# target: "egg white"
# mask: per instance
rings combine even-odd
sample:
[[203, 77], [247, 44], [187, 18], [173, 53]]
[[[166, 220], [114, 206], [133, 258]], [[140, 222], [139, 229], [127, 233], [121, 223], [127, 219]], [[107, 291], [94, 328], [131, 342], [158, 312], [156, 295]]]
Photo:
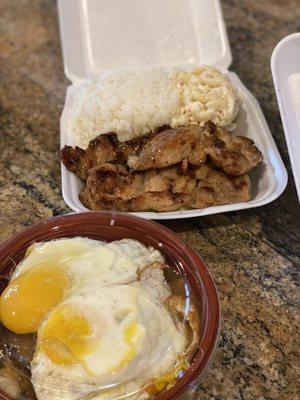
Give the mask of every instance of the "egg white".
[[[94, 391], [99, 391], [99, 399], [110, 394], [114, 398], [116, 390], [135, 384], [137, 390], [152, 378], [172, 368], [176, 362], [177, 355], [183, 352], [186, 345], [185, 335], [178, 331], [172, 318], [168, 312], [157, 300], [153, 295], [152, 291], [143, 284], [137, 282], [129, 285], [117, 285], [105, 287], [98, 287], [98, 293], [82, 292], [72, 296], [62, 304], [76, 305], [84, 312], [91, 324], [94, 337], [99, 339], [99, 346], [94, 352], [85, 358], [85, 367], [81, 364], [77, 366], [65, 367], [52, 363], [42, 352], [37, 351], [31, 366], [32, 380], [39, 400], [55, 398], [56, 392], [59, 399], [75, 399]], [[136, 343], [136, 356], [118, 370], [118, 364], [125, 354], [127, 346], [122, 335], [125, 326], [132, 321], [138, 324], [140, 333]], [[50, 318], [51, 314], [44, 323]]]
[[62, 268], [70, 280], [70, 290], [74, 292], [91, 283], [106, 284], [119, 284], [128, 283], [136, 280], [138, 271], [150, 264], [157, 261], [162, 262], [163, 259], [160, 253], [156, 250], [149, 248], [134, 240], [126, 239], [110, 243], [107, 243], [86, 238], [78, 237], [74, 238], [60, 239], [47, 242], [36, 243], [31, 246], [24, 260], [17, 266], [12, 275], [11, 280], [25, 273], [36, 266], [43, 263], [52, 263]]

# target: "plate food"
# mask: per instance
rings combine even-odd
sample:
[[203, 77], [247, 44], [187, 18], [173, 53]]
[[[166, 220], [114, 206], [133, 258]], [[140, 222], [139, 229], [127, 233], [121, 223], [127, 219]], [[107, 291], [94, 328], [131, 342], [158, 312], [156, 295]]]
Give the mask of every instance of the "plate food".
[[[104, 8], [102, 1], [75, 2], [71, 0], [58, 1], [58, 6], [65, 75], [71, 83], [67, 90], [64, 108], [61, 119], [61, 148], [66, 145], [86, 148], [91, 140], [101, 133], [117, 132], [121, 141], [129, 140], [139, 135], [148, 133], [167, 123], [173, 128], [197, 121], [203, 123], [210, 120], [216, 125], [230, 130], [235, 135], [251, 138], [263, 155], [263, 162], [249, 174], [251, 185], [251, 200], [197, 209], [184, 209], [166, 212], [140, 211], [131, 213], [144, 218], [158, 220], [196, 217], [252, 208], [267, 204], [276, 199], [283, 191], [287, 183], [287, 173], [260, 106], [258, 102], [233, 71], [229, 70], [232, 58], [219, 0], [177, 0], [158, 0], [151, 4], [147, 1], [133, 0], [136, 6], [126, 7], [124, 2], [118, 0], [106, 3]], [[140, 101], [134, 102], [131, 88], [122, 83], [122, 110], [118, 110], [115, 94], [121, 87], [113, 84], [115, 80], [111, 79], [112, 88], [104, 100], [97, 89], [110, 74], [150, 70], [159, 66], [164, 68], [156, 80], [154, 92], [149, 85], [142, 85]], [[193, 88], [199, 79], [190, 80], [187, 72], [204, 65], [209, 65], [220, 70], [226, 79], [219, 79], [222, 89], [211, 80], [212, 86], [204, 85], [209, 92], [216, 94], [215, 101], [206, 103], [207, 97], [195, 95]], [[78, 198], [84, 183], [62, 165], [62, 194], [68, 206], [75, 211], [88, 211]], [[177, 72], [177, 77], [183, 84], [178, 90], [182, 107], [170, 117], [176, 107], [178, 96], [166, 74]], [[125, 122], [129, 112], [136, 108], [144, 110], [142, 119], [131, 116], [139, 126], [137, 130], [130, 130]], [[85, 109], [90, 117], [85, 123], [81, 118]], [[75, 124], [70, 123], [70, 116], [80, 116]], [[152, 100], [154, 95], [159, 106], [159, 113]], [[223, 89], [229, 95], [230, 101], [222, 96]], [[113, 119], [117, 121], [115, 126], [108, 126]], [[140, 79], [130, 79], [140, 86]], [[171, 87], [172, 97], [168, 96]], [[203, 76], [209, 78], [210, 72]], [[199, 99], [199, 105], [193, 99]], [[108, 110], [115, 110], [111, 115]]]
[[[252, 140], [243, 136], [233, 136], [229, 129], [234, 129], [234, 122], [239, 110], [240, 100], [236, 90], [225, 75], [216, 69], [207, 67], [189, 71], [179, 71], [170, 73], [163, 69], [149, 69], [135, 72], [111, 73], [106, 76], [94, 78], [83, 84], [74, 85], [71, 108], [66, 118], [69, 128], [78, 144], [87, 145], [87, 140], [91, 139], [86, 149], [66, 145], [60, 152], [61, 159], [68, 170], [76, 174], [84, 184], [79, 197], [84, 206], [92, 210], [145, 211], [165, 212], [189, 209], [199, 209], [212, 206], [250, 201], [251, 197], [251, 183], [246, 174], [262, 162], [263, 156]], [[117, 130], [106, 134], [103, 129]]]

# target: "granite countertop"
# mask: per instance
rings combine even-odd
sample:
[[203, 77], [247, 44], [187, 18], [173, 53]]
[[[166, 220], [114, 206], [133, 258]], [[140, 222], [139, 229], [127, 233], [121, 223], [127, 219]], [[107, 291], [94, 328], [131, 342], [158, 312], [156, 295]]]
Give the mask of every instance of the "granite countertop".
[[[300, 253], [299, 208], [283, 132], [274, 92], [269, 65], [271, 53], [277, 42], [286, 35], [300, 30], [300, 9], [298, 0], [222, 0], [223, 7], [233, 54], [232, 68], [260, 102], [288, 171], [289, 179], [287, 189], [279, 199], [259, 209], [164, 223], [199, 251], [212, 273], [219, 291], [222, 311], [222, 325], [220, 347], [213, 365], [194, 398], [204, 400], [265, 400], [269, 399], [292, 400], [300, 398], [296, 382], [299, 371], [299, 325], [297, 321], [297, 284]], [[64, 76], [57, 22], [57, 12], [54, 0], [1, 0], [1, 78], [0, 95], [1, 99], [0, 170], [0, 240], [4, 240], [23, 228], [41, 220], [70, 211], [61, 198], [60, 165], [57, 155], [59, 147], [59, 119], [63, 108], [65, 92], [68, 82]]]

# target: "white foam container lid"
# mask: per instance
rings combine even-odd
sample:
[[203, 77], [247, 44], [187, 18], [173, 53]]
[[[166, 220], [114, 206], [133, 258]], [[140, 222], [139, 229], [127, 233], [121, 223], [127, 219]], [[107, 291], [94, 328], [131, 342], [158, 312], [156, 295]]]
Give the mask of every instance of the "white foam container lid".
[[300, 200], [300, 33], [296, 33], [283, 38], [274, 49], [271, 60], [271, 66], [276, 94], [281, 116], [288, 148], [296, 186], [299, 200]]
[[[58, 5], [65, 74], [73, 83], [81, 81], [90, 75], [97, 74], [110, 70], [156, 66], [171, 68], [191, 68], [203, 65], [208, 65], [218, 68], [227, 75], [237, 88], [242, 100], [242, 106], [237, 121], [236, 134], [247, 136], [253, 139], [264, 155], [264, 163], [250, 173], [252, 187], [252, 199], [248, 202], [217, 206], [201, 209], [159, 213], [153, 212], [143, 212], [131, 213], [142, 217], [152, 219], [171, 219], [201, 216], [262, 206], [276, 199], [285, 189], [287, 182], [287, 173], [258, 102], [243, 84], [235, 73], [228, 71], [232, 58], [219, 0], [58, 0]], [[87, 211], [78, 198], [82, 185], [79, 179], [62, 165], [62, 189], [64, 199], [70, 208], [76, 211]], [[61, 146], [75, 144], [74, 139], [66, 124], [66, 115], [70, 106], [70, 90], [68, 89], [63, 113], [61, 119]]]

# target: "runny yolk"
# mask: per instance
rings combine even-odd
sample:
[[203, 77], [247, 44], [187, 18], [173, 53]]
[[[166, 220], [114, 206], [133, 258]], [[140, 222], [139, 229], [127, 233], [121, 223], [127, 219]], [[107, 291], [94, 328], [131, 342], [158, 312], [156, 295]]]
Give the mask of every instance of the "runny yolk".
[[124, 341], [127, 345], [128, 347], [126, 352], [124, 356], [120, 361], [118, 365], [110, 370], [109, 372], [115, 372], [123, 368], [133, 360], [137, 353], [136, 344], [142, 337], [143, 336], [143, 332], [139, 324], [135, 321], [131, 321], [128, 325], [124, 330], [123, 335]]
[[15, 333], [22, 334], [37, 332], [41, 321], [48, 312], [62, 300], [64, 292], [68, 285], [68, 280], [66, 275], [62, 269], [55, 265], [48, 263], [42, 263], [14, 279], [9, 284], [2, 294], [0, 300], [0, 317], [1, 321], [5, 327]]
[[73, 305], [63, 305], [53, 312], [41, 330], [39, 336], [38, 345], [38, 349], [44, 352], [50, 360], [56, 364], [63, 365], [75, 365], [87, 355], [94, 351], [97, 346], [97, 342], [91, 336], [91, 330], [90, 325], [84, 315]]
[[120, 363], [118, 367], [120, 369], [124, 367], [126, 365], [135, 357], [137, 352], [134, 345], [135, 339], [139, 337], [140, 336], [140, 332], [139, 325], [134, 321], [132, 321], [126, 328], [124, 331], [124, 335], [125, 343], [128, 345], [128, 349], [126, 354], [124, 358]]

